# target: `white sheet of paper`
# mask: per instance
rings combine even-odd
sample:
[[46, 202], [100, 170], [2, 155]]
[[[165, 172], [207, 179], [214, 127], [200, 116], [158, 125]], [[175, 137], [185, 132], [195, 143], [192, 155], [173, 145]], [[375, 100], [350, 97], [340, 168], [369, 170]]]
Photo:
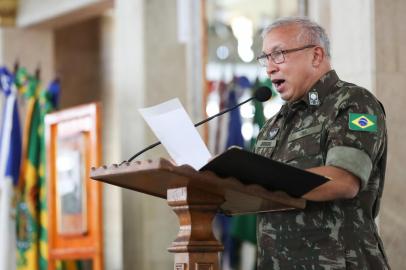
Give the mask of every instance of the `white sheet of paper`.
[[173, 160], [179, 165], [188, 164], [197, 170], [207, 163], [211, 156], [209, 151], [188, 115], [179, 100], [176, 98], [154, 106], [138, 110], [144, 119], [164, 146]]

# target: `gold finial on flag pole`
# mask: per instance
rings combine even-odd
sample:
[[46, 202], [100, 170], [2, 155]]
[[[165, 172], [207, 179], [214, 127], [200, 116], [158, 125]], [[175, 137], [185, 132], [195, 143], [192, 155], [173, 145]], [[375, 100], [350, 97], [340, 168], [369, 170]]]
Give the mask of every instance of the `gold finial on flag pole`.
[[16, 17], [17, 11], [17, 4], [18, 0], [1, 0], [0, 3], [0, 26], [14, 26], [15, 24]]

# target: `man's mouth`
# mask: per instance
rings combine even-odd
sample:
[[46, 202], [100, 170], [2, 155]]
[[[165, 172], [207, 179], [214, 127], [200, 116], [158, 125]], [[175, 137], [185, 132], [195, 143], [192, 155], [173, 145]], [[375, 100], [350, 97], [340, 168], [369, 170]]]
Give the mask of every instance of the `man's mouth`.
[[273, 80], [272, 81], [272, 82], [275, 86], [278, 91], [284, 83], [286, 81], [283, 79], [275, 79]]

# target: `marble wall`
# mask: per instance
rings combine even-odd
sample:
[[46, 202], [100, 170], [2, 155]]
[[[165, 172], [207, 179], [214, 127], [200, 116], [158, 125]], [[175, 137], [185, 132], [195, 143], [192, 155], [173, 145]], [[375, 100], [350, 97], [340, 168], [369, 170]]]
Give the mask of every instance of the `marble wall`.
[[403, 269], [406, 264], [406, 211], [403, 209], [406, 204], [406, 188], [405, 173], [406, 145], [403, 141], [406, 136], [406, 128], [404, 125], [404, 108], [406, 101], [406, 94], [405, 90], [406, 84], [406, 32], [404, 31], [406, 8], [406, 2], [401, 0], [381, 1], [375, 0], [374, 20], [375, 46], [376, 63], [375, 68], [375, 79], [377, 95], [386, 107], [389, 139], [387, 173], [380, 218], [380, 227], [383, 240], [385, 244], [388, 256], [393, 269]]

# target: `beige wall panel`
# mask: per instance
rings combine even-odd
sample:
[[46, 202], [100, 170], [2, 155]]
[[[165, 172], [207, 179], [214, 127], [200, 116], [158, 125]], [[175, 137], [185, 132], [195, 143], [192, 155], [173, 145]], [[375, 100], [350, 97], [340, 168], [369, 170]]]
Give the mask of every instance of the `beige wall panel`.
[[404, 123], [404, 109], [406, 101], [406, 94], [405, 90], [406, 82], [406, 57], [404, 52], [406, 51], [406, 32], [404, 31], [406, 8], [406, 2], [401, 0], [383, 1], [385, 0], [375, 0], [376, 65], [377, 95], [386, 106], [389, 138], [389, 150], [387, 176], [380, 221], [381, 232], [386, 248], [391, 265], [393, 269], [403, 269], [406, 264], [405, 249], [406, 251], [406, 212], [404, 208], [406, 201], [404, 193], [406, 189], [406, 183], [404, 179], [405, 172], [406, 146], [403, 141], [406, 136], [406, 129]]
[[357, 1], [347, 0], [332, 0], [330, 3], [330, 31], [329, 31], [331, 42], [332, 59], [333, 65], [341, 79], [354, 83], [366, 88], [375, 93], [375, 88], [373, 76], [375, 57], [373, 42], [373, 21], [372, 12], [373, 2], [369, 0], [361, 0]]
[[377, 81], [378, 97], [386, 106], [389, 141], [389, 150], [385, 188], [380, 215], [380, 230], [391, 265], [395, 269], [402, 269], [406, 263], [405, 253], [406, 247], [406, 214], [404, 207], [406, 200], [404, 193], [406, 189], [406, 182], [404, 181], [406, 153], [406, 147], [403, 141], [406, 136], [406, 129], [404, 126], [404, 110], [406, 99], [406, 93], [403, 88], [406, 84], [405, 72], [401, 74], [382, 74], [377, 76]]
[[153, 0], [145, 1], [145, 45], [146, 89], [146, 105], [154, 105], [174, 97], [179, 97], [183, 104], [185, 104], [186, 90], [186, 72], [185, 68], [186, 62], [186, 56], [185, 45], [181, 44], [177, 41], [177, 33], [176, 0], [167, 1]]
[[311, 19], [319, 23], [324, 27], [327, 32], [327, 33], [331, 38], [330, 29], [330, 20], [331, 14], [330, 5], [330, 1], [322, 0], [308, 0], [308, 14]]
[[63, 89], [61, 93], [61, 108], [71, 107], [76, 105], [101, 100], [101, 74], [100, 45], [100, 20], [96, 18], [66, 27], [58, 29], [55, 33], [55, 45], [56, 71], [57, 75], [61, 80], [61, 88]]
[[3, 63], [11, 69], [13, 68], [15, 61], [19, 62], [21, 66], [26, 67], [30, 74], [34, 74], [36, 69], [39, 67], [41, 71], [41, 78], [45, 87], [54, 77], [54, 36], [52, 31], [42, 30], [28, 30], [7, 28], [3, 30]]

